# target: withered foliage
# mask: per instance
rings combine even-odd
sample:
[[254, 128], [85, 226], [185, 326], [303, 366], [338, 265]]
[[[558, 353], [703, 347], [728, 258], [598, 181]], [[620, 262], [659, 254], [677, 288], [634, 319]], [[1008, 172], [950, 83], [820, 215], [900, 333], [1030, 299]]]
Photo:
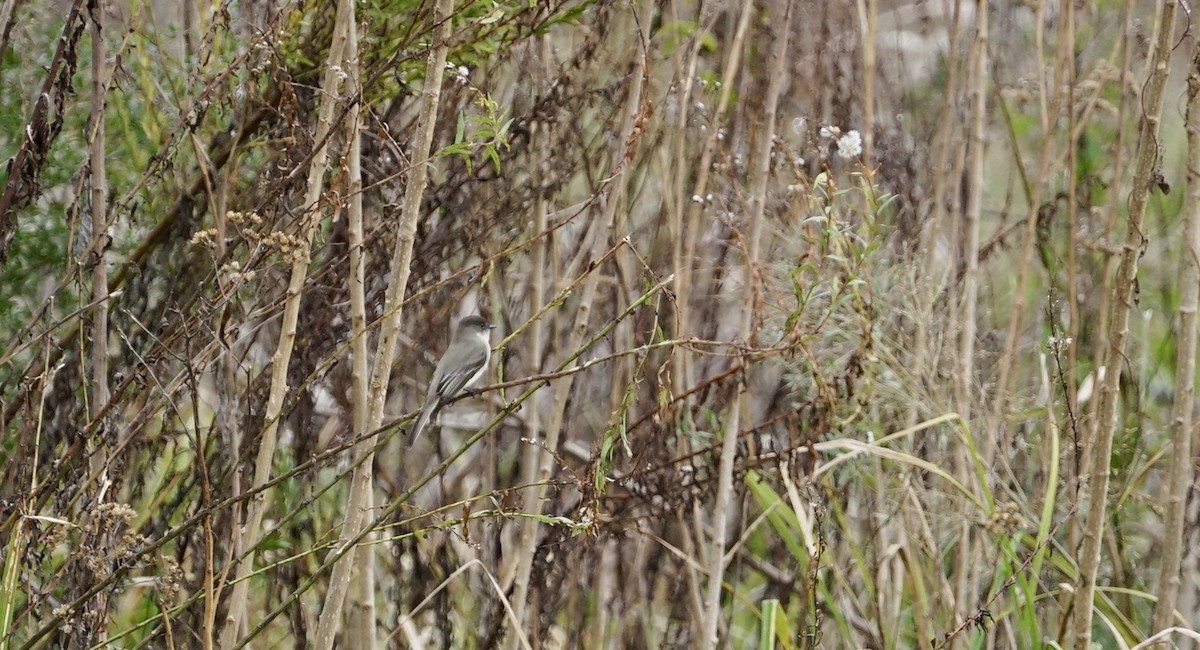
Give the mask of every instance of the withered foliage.
[[[431, 161], [409, 159], [433, 24], [431, 2], [357, 2], [362, 91], [339, 95], [334, 125], [360, 106], [369, 350], [387, 308], [384, 301], [406, 178], [413, 165], [430, 165], [382, 430], [354, 432], [350, 347], [349, 150], [345, 127], [332, 128], [319, 228], [304, 289], [269, 487], [248, 492], [262, 433], [291, 262], [304, 245], [301, 221], [317, 117], [336, 3], [224, 2], [167, 26], [135, 12], [110, 11], [109, 224], [108, 236], [114, 243], [102, 257], [69, 254], [42, 269], [39, 295], [5, 296], [13, 329], [0, 356], [1, 462], [4, 621], [14, 647], [87, 647], [113, 640], [125, 647], [201, 647], [226, 620], [233, 565], [254, 561], [248, 620], [256, 645], [305, 647], [320, 612], [360, 435], [376, 445], [373, 537], [376, 637], [384, 646], [497, 647], [516, 642], [509, 611], [517, 556], [532, 554], [521, 633], [535, 647], [698, 647], [716, 520], [730, 521], [720, 643], [728, 648], [749, 645], [764, 601], [779, 600], [798, 647], [905, 647], [939, 640], [938, 631], [990, 633], [1005, 626], [992, 571], [946, 559], [970, 545], [988, 563], [1029, 570], [1031, 547], [1006, 543], [1039, 520], [1045, 469], [1025, 455], [1038, 397], [1017, 389], [1000, 425], [989, 419], [997, 364], [1009, 307], [993, 294], [980, 312], [973, 422], [954, 424], [951, 374], [966, 255], [959, 225], [972, 180], [964, 171], [968, 97], [961, 84], [973, 15], [932, 11], [933, 3], [870, 3], [880, 20], [871, 64], [855, 3], [795, 1], [776, 124], [763, 120], [780, 1], [763, 3], [739, 37], [740, 3], [581, 1], [463, 3], [455, 17]], [[16, 100], [24, 133], [0, 138], [11, 158], [0, 201], [0, 263], [40, 234], [23, 224], [55, 223], [55, 232], [80, 232], [87, 163], [50, 149], [85, 145], [86, 97], [76, 95], [86, 17], [74, 3], [48, 65], [4, 74], [41, 80], [38, 94]], [[478, 310], [499, 326], [488, 388], [445, 409], [439, 431], [409, 448], [404, 433], [455, 319]], [[1103, 276], [1103, 163], [1076, 190], [1044, 193], [1035, 232], [1048, 294], [1068, 294], [1061, 260], [1074, 245], [1089, 288]], [[92, 404], [88, 267], [109, 264], [110, 401]], [[1025, 209], [1011, 185], [998, 190], [979, 264], [1003, 275], [1021, 247]], [[542, 504], [525, 502], [523, 455], [559, 407], [564, 413]], [[992, 45], [997, 98], [1021, 107], [1011, 93], [1028, 55], [1004, 41]], [[267, 534], [255, 550], [240, 546], [239, 528], [251, 499], [268, 499]], [[717, 513], [721, 442], [737, 435], [732, 509]], [[771, 150], [766, 196], [750, 197], [751, 151], [766, 138]], [[1096, 299], [1085, 295], [1077, 333], [1081, 359], [1096, 342]], [[977, 485], [962, 429], [998, 451]], [[998, 30], [1033, 29], [1018, 3], [996, 3]], [[764, 204], [761, 255], [750, 260], [751, 203]], [[541, 522], [533, 549], [520, 547], [518, 529], [530, 516]], [[68, 189], [64, 204], [41, 200], [43, 176]], [[22, 28], [11, 42], [46, 46], [51, 33]], [[1064, 235], [1068, 201], [1090, 239]], [[19, 6], [5, 29], [49, 9]], [[896, 451], [864, 451], [893, 431]], [[989, 127], [1025, 142], [997, 113]], [[733, 78], [721, 78], [734, 48], [742, 55]], [[495, 417], [487, 436], [463, 451], [462, 444]], [[1056, 567], [1032, 582], [1070, 582]], [[1013, 375], [1037, 383], [1031, 361]], [[711, 139], [712, 163], [698, 169]]]

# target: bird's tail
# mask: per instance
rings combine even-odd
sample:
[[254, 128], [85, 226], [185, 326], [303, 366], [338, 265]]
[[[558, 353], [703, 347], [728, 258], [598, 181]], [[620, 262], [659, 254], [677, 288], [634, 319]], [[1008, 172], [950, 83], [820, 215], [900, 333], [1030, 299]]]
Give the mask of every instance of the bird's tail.
[[435, 397], [426, 400], [424, 405], [413, 429], [413, 433], [409, 438], [409, 446], [413, 445], [425, 428], [438, 405], [440, 401]]

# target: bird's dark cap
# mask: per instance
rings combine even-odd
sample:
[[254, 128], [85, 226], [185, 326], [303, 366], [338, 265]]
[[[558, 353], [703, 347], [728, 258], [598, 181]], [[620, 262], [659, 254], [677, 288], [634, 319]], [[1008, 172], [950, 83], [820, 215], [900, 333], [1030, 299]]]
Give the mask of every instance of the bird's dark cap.
[[458, 324], [458, 329], [464, 329], [471, 328], [476, 329], [487, 330], [494, 329], [495, 325], [489, 323], [484, 319], [477, 315], [464, 317]]

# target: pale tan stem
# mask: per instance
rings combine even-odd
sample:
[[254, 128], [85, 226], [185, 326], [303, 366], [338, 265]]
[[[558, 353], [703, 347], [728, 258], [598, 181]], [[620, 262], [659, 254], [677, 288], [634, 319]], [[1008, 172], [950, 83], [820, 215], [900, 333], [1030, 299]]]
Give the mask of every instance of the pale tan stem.
[[[103, 3], [99, 2], [89, 14], [92, 44], [92, 100], [90, 124], [92, 133], [88, 148], [90, 179], [90, 212], [92, 244], [89, 248], [95, 255], [92, 271], [91, 342], [91, 393], [89, 403], [94, 412], [99, 412], [109, 400], [110, 392], [108, 382], [108, 290], [107, 267], [105, 259], [107, 246], [107, 196], [108, 190], [105, 159], [105, 128], [104, 121], [107, 79], [105, 66], [106, 52], [100, 19], [104, 11]], [[97, 474], [104, 469], [105, 453], [91, 453], [92, 473]]]
[[1156, 184], [1153, 177], [1159, 154], [1159, 125], [1169, 68], [1176, 0], [1163, 0], [1155, 48], [1150, 64], [1142, 104], [1144, 110], [1139, 134], [1132, 188], [1129, 199], [1127, 231], [1118, 266], [1108, 330], [1109, 346], [1106, 358], [1107, 372], [1101, 386], [1099, 413], [1095, 436], [1090, 441], [1091, 473], [1087, 489], [1089, 504], [1083, 538], [1083, 548], [1079, 561], [1079, 576], [1076, 582], [1073, 632], [1068, 639], [1068, 648], [1086, 650], [1091, 647], [1093, 603], [1105, 526], [1108, 517], [1107, 504], [1113, 436], [1117, 425], [1119, 407], [1118, 392], [1129, 329], [1129, 316], [1133, 306], [1132, 297], [1140, 256], [1144, 248], [1143, 222], [1150, 191]]
[[[784, 84], [793, 7], [792, 0], [775, 0], [769, 8], [774, 26], [774, 41], [768, 64], [768, 86], [763, 109], [762, 124], [754, 143], [749, 193], [749, 233], [742, 272], [745, 280], [747, 303], [743, 311], [740, 326], [740, 338], [753, 346], [754, 337], [754, 318], [759, 308], [758, 265], [761, 253], [772, 148], [775, 137], [775, 125], [779, 98]], [[700, 639], [701, 647], [711, 650], [717, 647], [720, 620], [728, 525], [733, 501], [733, 475], [741, 418], [749, 412], [748, 396], [745, 388], [750, 382], [742, 381], [739, 397], [734, 402], [727, 418], [722, 445], [715, 505], [712, 515], [712, 548], [708, 557], [708, 582], [705, 603], [704, 627]], [[747, 2], [747, 12], [752, 3]]]
[[[915, 288], [919, 305], [914, 325], [916, 329], [913, 354], [915, 379], [922, 383], [939, 365], [931, 352], [935, 347], [932, 340], [935, 336], [933, 307], [935, 298], [942, 290], [949, 266], [938, 261], [939, 240], [946, 228], [948, 196], [950, 192], [947, 186], [955, 176], [949, 172], [951, 150], [956, 138], [955, 99], [958, 94], [959, 65], [947, 65], [946, 87], [943, 94], [937, 131], [934, 137], [936, 151], [932, 187], [931, 215], [920, 236], [923, 251], [915, 280]], [[955, 3], [948, 32], [949, 47], [946, 60], [956, 63], [958, 55], [958, 38], [961, 3]], [[906, 415], [906, 426], [915, 426], [921, 415], [918, 402], [913, 399]]]
[[[1067, 205], [1067, 244], [1066, 259], [1067, 281], [1066, 299], [1068, 310], [1067, 337], [1073, 344], [1067, 345], [1066, 386], [1078, 386], [1078, 346], [1072, 342], [1079, 340], [1080, 323], [1079, 298], [1080, 293], [1076, 250], [1078, 246], [1080, 229], [1078, 223], [1079, 168], [1078, 163], [1079, 139], [1075, 134], [1077, 123], [1086, 120], [1077, 116], [1079, 112], [1075, 109], [1076, 77], [1075, 56], [1063, 58], [1062, 64], [1066, 66], [1067, 86], [1067, 114], [1068, 132], [1072, 134], [1067, 143], [1068, 196]], [[1066, 23], [1065, 34], [1067, 41], [1064, 50], [1075, 53], [1075, 2], [1067, 1], [1062, 3], [1064, 9], [1062, 21]], [[1078, 413], [1076, 390], [1067, 390], [1065, 398], [1069, 413]]]
[[[703, 280], [705, 273], [695, 273], [693, 268], [697, 260], [697, 247], [702, 226], [701, 221], [714, 156], [740, 68], [746, 36], [753, 13], [754, 2], [748, 1], [743, 4], [736, 32], [730, 44], [727, 58], [722, 73], [721, 93], [709, 124], [704, 146], [695, 169], [696, 181], [690, 197], [678, 196], [678, 200], [687, 201], [688, 209], [687, 220], [683, 227], [684, 246], [678, 255], [676, 272], [679, 276], [679, 305], [685, 305], [691, 297], [708, 296], [707, 282]], [[693, 326], [696, 319], [688, 315], [689, 311], [685, 308], [679, 316], [680, 338], [699, 334]], [[684, 375], [676, 378], [678, 385], [689, 388], [692, 384], [694, 369], [686, 351], [676, 351], [688, 361], [681, 365]], [[686, 81], [690, 84], [692, 78], [690, 73]], [[685, 100], [691, 95], [685, 91]]]
[[[411, 270], [412, 253], [424, 190], [427, 184], [429, 163], [452, 22], [453, 0], [438, 0], [434, 17], [436, 27], [427, 63], [421, 109], [409, 159], [414, 161], [409, 171], [396, 241], [391, 260], [391, 273], [384, 303], [385, 316], [382, 322], [369, 385], [370, 391], [367, 424], [363, 432], [373, 431], [381, 425], [391, 371], [403, 313], [402, 300]], [[336, 562], [331, 574], [329, 591], [318, 625], [317, 647], [324, 650], [332, 646], [352, 568], [354, 552], [348, 552]], [[367, 520], [366, 509], [371, 507], [370, 480], [371, 463], [368, 459], [356, 469], [350, 500], [337, 549], [341, 549], [361, 538], [362, 527]]]
[[[573, 375], [556, 385], [552, 404], [546, 421], [543, 445], [530, 445], [531, 453], [527, 453], [525, 465], [533, 470], [523, 474], [524, 484], [529, 486], [523, 494], [525, 508], [532, 516], [522, 519], [517, 550], [518, 555], [512, 589], [512, 600], [517, 621], [528, 627], [530, 623], [530, 582], [533, 560], [538, 550], [537, 537], [540, 516], [554, 462], [553, 456], [544, 450], [556, 451], [559, 446], [567, 402], [574, 380]], [[614, 152], [610, 168], [616, 170], [627, 169], [627, 147], [636, 142], [635, 133], [645, 100], [643, 84], [647, 64], [646, 57], [654, 4], [652, 0], [644, 0], [640, 15], [637, 47], [639, 63], [630, 79], [619, 142], [624, 145]], [[601, 257], [606, 249], [617, 218], [617, 212], [624, 202], [626, 191], [626, 179], [618, 177], [613, 179], [603, 218], [597, 224], [599, 231], [592, 236], [593, 260]], [[600, 273], [590, 273], [583, 287], [566, 349], [575, 351], [584, 343], [591, 325], [591, 307], [595, 299]], [[508, 637], [510, 649], [517, 647], [521, 635], [513, 634]]]
[[[694, 36], [686, 64], [686, 71], [678, 81], [679, 89], [677, 128], [674, 138], [674, 147], [672, 165], [672, 192], [668, 193], [670, 198], [670, 219], [672, 244], [672, 267], [679, 278], [678, 286], [684, 289], [683, 296], [676, 303], [676, 316], [677, 336], [684, 337], [691, 333], [690, 322], [690, 292], [693, 258], [684, 222], [684, 206], [688, 204], [685, 192], [685, 180], [690, 176], [691, 160], [686, 150], [689, 139], [686, 135], [691, 106], [692, 87], [695, 82], [699, 56], [703, 40], [700, 35], [709, 27], [705, 23], [705, 15], [696, 18], [700, 28]], [[672, 355], [673, 374], [672, 391], [684, 392], [690, 387], [693, 363], [692, 356], [682, 349]], [[680, 19], [676, 3], [672, 3], [675, 20]]]
[[107, 71], [105, 67], [106, 51], [99, 19], [104, 12], [103, 3], [99, 2], [91, 17], [93, 95], [91, 115], [92, 138], [89, 144], [90, 194], [90, 213], [93, 239], [98, 242], [92, 248], [97, 256], [92, 271], [93, 289], [92, 324], [92, 407], [98, 410], [108, 402], [110, 393], [108, 382], [108, 284], [105, 257], [107, 234], [107, 197], [108, 189], [105, 159], [105, 106], [107, 82]]
[[[300, 245], [292, 260], [278, 343], [271, 362], [271, 384], [264, 415], [265, 425], [255, 463], [254, 477], [250, 489], [257, 490], [270, 480], [272, 461], [277, 444], [279, 420], [288, 387], [288, 368], [295, 341], [299, 310], [311, 256], [311, 241], [320, 222], [320, 200], [323, 190], [323, 178], [327, 168], [327, 136], [330, 130], [340, 82], [340, 67], [345, 47], [347, 19], [339, 14], [326, 63], [314, 142], [322, 143], [310, 161], [307, 188], [300, 224]], [[233, 648], [238, 642], [240, 632], [246, 620], [251, 571], [255, 554], [254, 549], [261, 541], [263, 517], [271, 499], [272, 489], [265, 489], [250, 502], [247, 517], [235, 541], [235, 548], [249, 550], [238, 565], [226, 616], [220, 637], [220, 646], [225, 649]]]
[[[967, 162], [968, 194], [963, 227], [963, 277], [958, 320], [958, 352], [956, 361], [955, 408], [964, 421], [970, 423], [973, 411], [977, 322], [980, 224], [985, 180], [983, 170], [987, 116], [988, 50], [988, 3], [982, 2], [976, 5], [975, 37], [971, 59], [972, 65], [968, 81], [971, 97], [971, 117], [969, 127], [969, 156]], [[974, 586], [979, 584], [981, 564], [973, 561], [971, 527], [964, 524], [960, 529], [958, 549], [957, 586], [955, 601], [960, 610], [971, 606]], [[965, 483], [974, 479], [970, 450], [963, 448], [954, 460], [956, 476]], [[995, 445], [984, 441], [981, 452], [987, 465]], [[970, 521], [965, 511], [963, 521]]]
[[1171, 416], [1171, 450], [1167, 483], [1163, 485], [1164, 523], [1162, 557], [1158, 598], [1153, 614], [1151, 631], [1160, 630], [1170, 626], [1183, 577], [1181, 570], [1187, 494], [1194, 460], [1192, 453], [1193, 420], [1192, 413], [1194, 403], [1197, 342], [1196, 314], [1200, 297], [1200, 41], [1193, 40], [1192, 61], [1187, 80], [1188, 94], [1186, 125], [1188, 146], [1187, 163], [1187, 196], [1179, 282], [1180, 292], [1174, 394]]
[[970, 422], [974, 393], [973, 389], [978, 290], [980, 222], [985, 181], [983, 170], [987, 111], [988, 53], [988, 12], [986, 3], [979, 3], [976, 12], [976, 31], [970, 79], [971, 117], [969, 136], [970, 146], [967, 172], [969, 176], [967, 204], [964, 214], [964, 262], [963, 287], [961, 296], [955, 409], [965, 421]]
[[[546, 288], [545, 273], [535, 271], [546, 268], [551, 238], [544, 238], [533, 246], [533, 279], [529, 297], [530, 314], [538, 314], [545, 303]], [[537, 494], [533, 484], [537, 479], [541, 461], [541, 448], [534, 444], [525, 446], [522, 452], [522, 484], [528, 486], [524, 491], [523, 498], [528, 499], [536, 498]], [[542, 356], [547, 327], [544, 319], [536, 318], [530, 328], [529, 370], [539, 374], [542, 370]], [[514, 584], [525, 583], [520, 589], [522, 594], [527, 592], [528, 573], [531, 568], [533, 550], [527, 553], [523, 552], [514, 564]], [[529, 412], [525, 420], [528, 438], [540, 441], [543, 431], [542, 410], [534, 406]], [[539, 195], [535, 205], [534, 232], [544, 232], [547, 226], [548, 207], [544, 197]], [[549, 124], [540, 125], [535, 135], [535, 145], [541, 150], [544, 160], [549, 160], [551, 137]], [[537, 530], [526, 522], [515, 531], [524, 544], [528, 535], [531, 541]], [[524, 614], [524, 597], [515, 601], [515, 622], [523, 627], [522, 618]], [[551, 48], [548, 37], [541, 40], [543, 66], [546, 65]], [[510, 647], [516, 644], [518, 635], [510, 636]], [[532, 510], [533, 506], [527, 502], [526, 506]], [[556, 277], [563, 277], [560, 270]], [[539, 172], [546, 173], [544, 166]]]
[[[678, 199], [688, 201], [688, 217], [682, 233], [684, 242], [676, 272], [679, 276], [678, 288], [679, 304], [684, 305], [694, 296], [708, 296], [707, 282], [697, 279], [692, 266], [696, 264], [696, 251], [708, 181], [724, 116], [737, 78], [754, 3], [748, 0], [743, 5], [735, 35], [728, 47], [728, 54], [722, 74], [722, 91], [707, 132], [707, 136], [696, 170], [697, 179], [690, 199], [681, 195]], [[685, 389], [694, 385], [694, 355], [680, 349], [674, 353], [682, 356], [682, 376], [676, 379]], [[698, 541], [704, 538], [710, 520], [698, 505], [692, 509], [693, 525]], [[693, 321], [698, 320], [685, 310], [678, 319], [679, 338], [697, 335]], [[706, 647], [716, 642], [715, 622], [703, 617], [698, 623], [704, 631], [701, 643]], [[711, 610], [710, 603], [713, 580], [719, 585], [720, 574], [715, 578], [710, 575], [704, 607], [705, 617]], [[715, 629], [711, 635], [707, 632], [711, 625]], [[719, 590], [715, 597], [719, 605]], [[687, 441], [686, 437], [680, 436], [681, 441]]]
[[859, 16], [862, 69], [862, 100], [863, 122], [861, 126], [862, 148], [862, 163], [868, 170], [874, 166], [874, 111], [877, 70], [876, 44], [877, 38], [878, 0], [857, 0], [856, 6]]
[[[353, 474], [340, 543], [361, 528], [361, 522], [373, 507], [372, 447], [363, 434], [369, 430], [369, 404], [365, 293], [365, 255], [363, 235], [360, 102], [355, 100], [349, 109], [345, 125], [348, 148], [346, 159], [348, 180], [347, 229], [350, 268], [349, 284], [352, 330], [352, 421], [355, 435], [360, 437], [353, 453], [359, 461]], [[348, 586], [354, 586], [352, 611], [346, 629], [347, 646], [368, 649], [376, 646], [374, 594], [374, 554], [364, 549], [351, 549], [334, 567], [315, 636], [315, 647], [327, 650], [332, 647], [340, 621], [337, 615]], [[355, 10], [351, 0], [341, 0], [338, 11], [348, 16], [346, 47], [343, 65], [347, 83], [347, 94], [352, 97], [361, 93]], [[357, 568], [356, 580], [351, 584], [346, 572], [350, 568]]]
[[[90, 183], [90, 222], [92, 262], [91, 350], [90, 392], [88, 402], [91, 417], [100, 417], [111, 423], [112, 417], [99, 415], [111, 399], [108, 378], [108, 311], [109, 307], [106, 253], [108, 239], [107, 212], [108, 189], [105, 159], [105, 107], [108, 72], [105, 67], [107, 56], [101, 21], [105, 10], [103, 1], [99, 0], [88, 8], [92, 46], [92, 98], [90, 118], [91, 136], [88, 146]], [[89, 436], [88, 445], [90, 475], [98, 477], [94, 504], [104, 502], [109, 482], [109, 424], [101, 423], [99, 436]], [[82, 647], [107, 639], [108, 601], [107, 591], [95, 596], [87, 606], [89, 611], [98, 615], [95, 622], [81, 627], [88, 630], [71, 639], [70, 647]], [[95, 542], [90, 532], [87, 541]]]

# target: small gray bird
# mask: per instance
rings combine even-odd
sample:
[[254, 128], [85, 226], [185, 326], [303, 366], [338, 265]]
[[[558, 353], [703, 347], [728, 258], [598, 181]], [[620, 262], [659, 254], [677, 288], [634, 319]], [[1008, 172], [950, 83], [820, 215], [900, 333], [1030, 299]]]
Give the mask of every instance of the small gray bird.
[[425, 401], [408, 444], [415, 442], [437, 410], [480, 379], [486, 371], [491, 351], [489, 333], [495, 326], [486, 322], [483, 318], [474, 315], [463, 318], [457, 325], [451, 342], [439, 362], [431, 379]]

